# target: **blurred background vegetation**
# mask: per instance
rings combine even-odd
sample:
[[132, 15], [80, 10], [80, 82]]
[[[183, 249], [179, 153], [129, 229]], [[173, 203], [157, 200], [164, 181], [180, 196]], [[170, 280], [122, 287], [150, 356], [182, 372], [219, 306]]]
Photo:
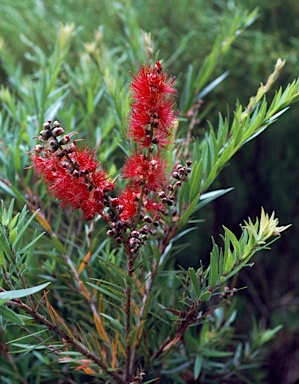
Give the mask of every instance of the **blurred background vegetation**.
[[[84, 68], [77, 53], [93, 48], [85, 44], [100, 38], [119, 61], [119, 72], [130, 81], [129, 71], [135, 72], [142, 63], [138, 54], [138, 38], [132, 34], [136, 25], [152, 34], [159, 58], [164, 60], [171, 74], [178, 76], [178, 89], [184, 83], [188, 65], [200, 66], [222, 27], [231, 21], [231, 16], [240, 10], [258, 8], [258, 18], [237, 40], [215, 71], [214, 78], [229, 70], [229, 75], [220, 85], [204, 98], [204, 107], [209, 111], [208, 119], [215, 123], [219, 112], [232, 111], [237, 98], [244, 105], [255, 92], [261, 82], [265, 82], [278, 58], [286, 59], [287, 63], [277, 84], [285, 85], [299, 75], [299, 2], [295, 0], [240, 0], [236, 1], [224, 0], [133, 0], [129, 1], [95, 0], [59, 0], [52, 2], [37, 0], [0, 0], [0, 84], [14, 88], [16, 79], [11, 77], [10, 68], [21, 77], [28, 75], [33, 79], [38, 68], [36, 64], [37, 47], [41, 48], [45, 59], [52, 54], [60, 24], [75, 23], [76, 38], [71, 41], [71, 49], [64, 59], [65, 68], [73, 73], [72, 93], [82, 98], [82, 109], [89, 91], [80, 89], [80, 82], [76, 75], [77, 68], [81, 67], [80, 77]], [[238, 224], [248, 217], [258, 216], [262, 205], [269, 213], [274, 209], [282, 224], [293, 224], [280, 241], [274, 245], [271, 253], [261, 254], [256, 260], [257, 268], [242, 271], [238, 285], [249, 287], [237, 298], [242, 318], [239, 331], [245, 333], [251, 322], [250, 314], [255, 315], [263, 325], [273, 327], [282, 323], [284, 327], [270, 347], [267, 360], [267, 382], [293, 384], [298, 377], [299, 355], [299, 272], [298, 244], [299, 222], [299, 165], [297, 154], [299, 145], [298, 126], [298, 106], [294, 105], [273, 127], [248, 145], [234, 157], [229, 167], [223, 171], [212, 189], [234, 187], [233, 191], [217, 200], [200, 212], [199, 219], [204, 219], [197, 233], [189, 236], [188, 258], [178, 259], [177, 263], [185, 266], [196, 265], [199, 258], [207, 260], [211, 246], [210, 236], [217, 238], [224, 225], [238, 233]], [[100, 119], [104, 106], [89, 114], [80, 123], [82, 127], [95, 124], [95, 120]], [[114, 142], [114, 152], [110, 159], [118, 165], [123, 157]], [[73, 130], [72, 111], [61, 112], [65, 125], [69, 124]], [[200, 135], [208, 128], [204, 118], [195, 128], [195, 134]], [[7, 199], [3, 189], [0, 193], [1, 198]], [[102, 154], [101, 161], [105, 161], [109, 155]]]

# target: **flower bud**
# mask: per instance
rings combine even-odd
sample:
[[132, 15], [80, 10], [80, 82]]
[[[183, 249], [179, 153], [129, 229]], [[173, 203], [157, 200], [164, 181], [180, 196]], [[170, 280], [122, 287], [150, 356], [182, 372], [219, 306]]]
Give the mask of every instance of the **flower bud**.
[[40, 152], [45, 148], [41, 145], [35, 145], [35, 148], [34, 148], [36, 152]]
[[57, 141], [53, 139], [52, 138], [49, 142], [49, 144], [51, 147], [55, 147], [57, 145]]
[[145, 217], [144, 215], [144, 221], [148, 223], [151, 223], [152, 221], [150, 217], [146, 215]]
[[108, 230], [107, 232], [107, 236], [111, 237], [114, 236], [115, 232], [115, 231], [111, 229], [112, 230]]
[[50, 130], [51, 128], [50, 123], [48, 122], [43, 124], [43, 129], [46, 130]]
[[58, 128], [54, 128], [52, 132], [52, 135], [55, 137], [57, 137], [65, 133], [65, 130], [61, 127], [56, 127]]
[[44, 130], [40, 131], [40, 137], [44, 140], [48, 140], [51, 136], [51, 132], [48, 130]]
[[69, 135], [65, 135], [59, 142], [59, 144], [64, 145], [69, 143], [70, 141], [70, 137]]

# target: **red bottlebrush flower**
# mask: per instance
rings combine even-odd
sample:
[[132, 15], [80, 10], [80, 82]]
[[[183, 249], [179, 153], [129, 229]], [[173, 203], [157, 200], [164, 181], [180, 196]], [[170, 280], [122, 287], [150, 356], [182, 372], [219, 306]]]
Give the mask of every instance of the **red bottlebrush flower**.
[[147, 212], [155, 214], [154, 213], [161, 211], [163, 211], [165, 207], [165, 205], [161, 203], [154, 199], [144, 200], [144, 206]]
[[162, 147], [170, 143], [170, 138], [174, 121], [177, 113], [173, 110], [173, 105], [172, 96], [177, 92], [173, 87], [174, 83], [174, 79], [169, 79], [167, 75], [163, 72], [160, 62], [157, 62], [154, 68], [147, 66], [142, 68], [136, 76], [134, 76], [134, 80], [131, 85], [132, 97], [133, 101], [131, 106], [132, 108], [129, 125], [129, 131], [128, 135], [137, 143], [142, 147], [149, 147], [152, 143]]
[[118, 197], [114, 203], [114, 205], [117, 205], [120, 212], [120, 218], [123, 220], [129, 220], [135, 217], [137, 213], [137, 208], [139, 200], [140, 193], [135, 188], [131, 186], [127, 186], [121, 193]]
[[146, 155], [140, 154], [134, 154], [128, 158], [124, 166], [123, 170], [123, 174], [124, 178], [129, 179], [134, 183], [138, 185], [144, 185], [148, 191], [155, 191], [165, 184], [166, 178], [166, 163], [159, 155], [153, 156], [149, 159]]
[[69, 205], [76, 209], [82, 209], [85, 219], [91, 219], [97, 215], [102, 213], [104, 206], [104, 193], [114, 189], [114, 183], [107, 181], [107, 173], [102, 170], [97, 170], [98, 163], [94, 158], [94, 153], [89, 151], [87, 148], [81, 151], [74, 145], [70, 145], [67, 150], [59, 150], [54, 153], [50, 150], [46, 148], [41, 151], [35, 151], [31, 156], [35, 173], [43, 178], [44, 182], [48, 185], [48, 189], [52, 196], [59, 199], [61, 202], [62, 206]]
[[[136, 217], [139, 203], [140, 199], [140, 188], [136, 185], [128, 185], [114, 201], [112, 205], [116, 206], [120, 213], [120, 218], [125, 221], [130, 220]], [[148, 199], [148, 196], [143, 196], [143, 202], [142, 204], [144, 208], [143, 210], [147, 213], [154, 214], [161, 211], [166, 207], [162, 203], [158, 202], [155, 198]]]

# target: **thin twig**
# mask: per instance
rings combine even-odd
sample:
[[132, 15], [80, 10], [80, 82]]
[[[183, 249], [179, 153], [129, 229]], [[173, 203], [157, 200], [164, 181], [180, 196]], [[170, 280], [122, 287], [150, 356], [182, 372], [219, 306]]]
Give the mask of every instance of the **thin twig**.
[[[0, 348], [0, 356], [3, 352], [4, 357], [11, 365], [13, 370], [20, 381], [20, 383], [25, 384], [27, 384], [27, 380], [21, 376], [16, 364], [14, 360], [12, 359], [10, 351], [7, 343], [4, 343], [4, 331], [2, 331], [3, 335], [2, 339], [1, 337]], [[3, 340], [3, 345], [2, 343]]]
[[126, 304], [125, 308], [126, 318], [125, 332], [126, 346], [126, 360], [125, 375], [125, 379], [126, 383], [130, 383], [130, 378], [131, 366], [131, 340], [130, 336], [131, 330], [131, 311], [132, 289], [132, 283], [133, 269], [134, 259], [130, 256], [128, 256], [127, 276], [126, 283]]
[[[158, 271], [159, 264], [155, 261], [154, 267], [149, 279], [149, 282], [146, 288], [143, 296], [142, 303], [140, 309], [139, 317], [138, 321], [137, 328], [138, 329], [142, 322], [145, 316], [148, 303], [152, 289], [154, 281]], [[138, 343], [137, 343], [132, 353], [131, 360], [130, 371], [133, 372], [134, 367], [135, 363], [138, 345]]]
[[69, 344], [78, 352], [84, 356], [91, 360], [105, 371], [109, 375], [115, 379], [117, 383], [122, 384], [127, 384], [118, 373], [114, 371], [109, 370], [109, 366], [98, 356], [94, 353], [90, 351], [76, 339], [54, 324], [48, 320], [42, 315], [31, 308], [19, 299], [8, 300], [7, 304], [12, 306], [16, 306], [34, 318], [37, 322], [42, 324], [46, 326], [50, 330], [63, 339]]

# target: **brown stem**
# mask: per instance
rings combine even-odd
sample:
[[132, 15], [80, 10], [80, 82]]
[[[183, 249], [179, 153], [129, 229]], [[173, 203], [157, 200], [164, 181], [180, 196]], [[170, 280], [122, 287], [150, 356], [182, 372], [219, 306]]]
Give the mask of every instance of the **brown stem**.
[[[4, 330], [1, 332], [3, 335], [1, 338], [0, 347], [0, 355], [3, 354], [5, 359], [10, 363], [12, 368], [15, 373], [15, 374], [22, 384], [27, 384], [27, 380], [20, 375], [19, 371], [15, 362], [11, 356], [9, 349], [8, 344], [4, 343]], [[2, 343], [3, 341], [3, 345]]]
[[[90, 308], [93, 315], [98, 321], [100, 324], [101, 320], [98, 311], [95, 305], [89, 290], [86, 287], [86, 286], [80, 278], [80, 277], [72, 261], [68, 255], [66, 254], [62, 254], [62, 256], [65, 261], [69, 267], [75, 280], [79, 286], [80, 288], [79, 293], [84, 297], [88, 304]], [[48, 232], [50, 236], [54, 236], [57, 237], [57, 236], [51, 229], [51, 232]]]
[[158, 358], [158, 357], [180, 341], [181, 341], [186, 331], [191, 324], [198, 322], [202, 320], [212, 313], [218, 308], [226, 302], [224, 300], [213, 306], [210, 310], [206, 311], [203, 315], [198, 318], [197, 315], [198, 313], [197, 308], [202, 302], [197, 303], [196, 308], [193, 306], [190, 307], [187, 312], [182, 313], [181, 316], [183, 318], [177, 326], [175, 337], [171, 338], [169, 337], [162, 343], [160, 347], [152, 357], [152, 362]]
[[131, 366], [131, 342], [130, 338], [131, 326], [131, 310], [132, 288], [132, 278], [134, 269], [133, 267], [134, 263], [134, 259], [130, 256], [128, 256], [127, 276], [126, 283], [126, 303], [125, 307], [126, 319], [125, 333], [126, 345], [126, 357], [125, 378], [125, 382], [129, 384], [130, 380], [131, 368], [134, 369]]
[[7, 304], [12, 306], [16, 306], [31, 316], [39, 323], [44, 325], [51, 331], [63, 339], [69, 344], [78, 352], [87, 358], [91, 360], [100, 367], [108, 374], [115, 379], [117, 383], [122, 384], [126, 384], [122, 378], [117, 372], [109, 370], [109, 366], [98, 356], [94, 353], [90, 351], [81, 343], [62, 329], [57, 326], [48, 320], [42, 315], [31, 308], [19, 299], [8, 300]]
[[189, 308], [187, 312], [183, 312], [180, 316], [184, 318], [179, 323], [177, 327], [176, 333], [174, 337], [170, 338], [170, 336], [162, 343], [160, 347], [152, 357], [152, 362], [157, 359], [160, 355], [167, 351], [173, 346], [179, 342], [183, 337], [189, 325], [193, 323], [196, 317], [197, 313], [196, 308], [193, 306]]
[[[143, 298], [139, 316], [138, 325], [139, 326], [144, 318], [146, 311], [147, 306], [150, 296], [154, 282], [158, 272], [159, 264], [155, 261], [154, 267], [153, 268], [153, 272], [151, 273], [150, 280], [145, 290]], [[177, 226], [172, 226], [174, 227], [168, 227], [167, 229], [165, 238], [164, 238], [159, 247], [160, 249], [160, 254], [162, 255], [177, 230]], [[136, 357], [138, 344], [137, 344], [134, 349], [132, 353], [130, 365], [130, 372], [133, 372]]]
[[[137, 328], [139, 327], [145, 316], [149, 298], [153, 285], [156, 276], [158, 271], [158, 267], [159, 267], [158, 263], [155, 261], [154, 267], [150, 277], [149, 283], [145, 289], [144, 293], [140, 310]], [[136, 357], [138, 345], [137, 343], [132, 353], [130, 371], [133, 372]]]

